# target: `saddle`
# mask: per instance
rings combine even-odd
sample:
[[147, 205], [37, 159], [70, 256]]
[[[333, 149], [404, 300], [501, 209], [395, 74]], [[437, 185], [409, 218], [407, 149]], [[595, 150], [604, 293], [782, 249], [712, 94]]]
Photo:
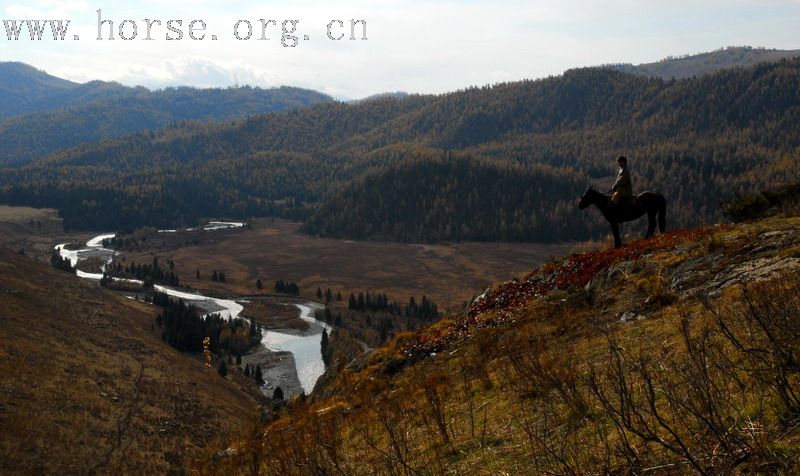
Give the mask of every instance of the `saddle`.
[[614, 192], [611, 197], [610, 201], [612, 206], [619, 208], [639, 208], [639, 202], [638, 197], [634, 196], [628, 197], [624, 197], [618, 192]]

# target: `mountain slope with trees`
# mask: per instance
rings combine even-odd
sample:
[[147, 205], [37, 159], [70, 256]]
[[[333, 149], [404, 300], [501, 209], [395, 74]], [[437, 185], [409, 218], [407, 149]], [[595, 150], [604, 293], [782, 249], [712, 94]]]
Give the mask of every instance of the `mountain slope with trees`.
[[144, 88], [129, 88], [116, 83], [96, 81], [81, 84], [56, 77], [21, 62], [0, 62], [0, 102], [3, 106], [0, 110], [0, 118], [4, 118], [44, 111], [58, 109], [72, 105], [77, 105], [92, 101], [129, 96], [144, 90]]
[[[573, 175], [546, 165], [526, 165], [489, 159], [475, 159], [459, 154], [418, 151], [413, 157], [379, 171], [367, 174], [349, 183], [327, 200], [305, 222], [304, 231], [316, 235], [341, 238], [399, 240], [404, 241], [553, 241], [587, 236], [594, 221], [581, 219], [571, 203], [562, 199], [563, 195], [576, 196], [582, 193], [585, 184]], [[572, 222], [564, 221], [565, 216], [574, 217]]]
[[[589, 238], [607, 234], [607, 228], [591, 211], [579, 217], [572, 206], [579, 192], [591, 185], [606, 189], [612, 181], [618, 154], [630, 157], [635, 189], [660, 191], [668, 197], [668, 227], [693, 225], [719, 220], [719, 200], [799, 178], [796, 163], [800, 132], [795, 126], [800, 118], [800, 60], [792, 59], [683, 80], [662, 80], [597, 68], [571, 70], [561, 76], [464, 90], [444, 95], [380, 99], [353, 104], [327, 103], [222, 125], [190, 124], [89, 144], [56, 153], [28, 166], [3, 170], [0, 179], [0, 199], [13, 203], [58, 207], [67, 227], [112, 229], [145, 225], [170, 226], [192, 223], [202, 216], [240, 217], [274, 215], [303, 219], [313, 214], [307, 229], [326, 235], [416, 241], [457, 239], [456, 229], [472, 226], [461, 221], [447, 230], [407, 232], [408, 226], [384, 226], [387, 214], [406, 213], [396, 223], [412, 223], [425, 203], [439, 203], [438, 210], [459, 210], [464, 197], [433, 174], [446, 173], [438, 166], [402, 166], [422, 157], [469, 157], [469, 164], [481, 164], [484, 176], [502, 176], [511, 163], [520, 168], [521, 177], [547, 177], [563, 185], [544, 192], [552, 217], [540, 221], [532, 199], [517, 200], [531, 187], [519, 179], [510, 187], [493, 189], [507, 216], [527, 225], [513, 234], [525, 240]], [[467, 233], [473, 239], [506, 239], [509, 233], [500, 227], [493, 233]], [[421, 194], [412, 193], [408, 180], [415, 175], [418, 182], [435, 184]], [[402, 174], [393, 186], [379, 187], [369, 181], [391, 181], [394, 173]], [[475, 217], [483, 200], [467, 200]], [[553, 234], [552, 222], [564, 223]]]
[[42, 157], [52, 152], [85, 143], [127, 135], [142, 131], [160, 129], [184, 121], [221, 122], [332, 101], [328, 96], [314, 91], [290, 87], [266, 89], [246, 87], [220, 89], [170, 88], [154, 91], [142, 87], [130, 88], [114, 83], [95, 81], [84, 84], [78, 84], [48, 75], [21, 63], [0, 63], [0, 100], [4, 104], [2, 120], [0, 124], [0, 141], [4, 146], [0, 151], [0, 165], [21, 165]]

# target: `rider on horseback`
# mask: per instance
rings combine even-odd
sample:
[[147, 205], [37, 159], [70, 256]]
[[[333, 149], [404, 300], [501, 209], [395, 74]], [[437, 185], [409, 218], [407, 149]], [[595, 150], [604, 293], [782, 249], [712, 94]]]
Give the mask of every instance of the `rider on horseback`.
[[627, 166], [628, 162], [627, 158], [624, 156], [620, 156], [617, 160], [619, 167], [617, 178], [611, 188], [611, 201], [613, 205], [618, 205], [624, 201], [629, 202], [633, 197], [633, 191], [630, 173]]
[[617, 159], [620, 168], [618, 174], [617, 179], [611, 189], [611, 197], [590, 187], [580, 198], [578, 205], [579, 209], [583, 210], [592, 205], [597, 207], [611, 226], [615, 247], [619, 248], [622, 244], [619, 224], [633, 221], [647, 214], [648, 219], [648, 228], [645, 238], [650, 238], [655, 231], [657, 224], [661, 233], [665, 233], [666, 221], [666, 200], [664, 196], [658, 193], [646, 191], [634, 196], [632, 192], [632, 185], [626, 157], [622, 156]]

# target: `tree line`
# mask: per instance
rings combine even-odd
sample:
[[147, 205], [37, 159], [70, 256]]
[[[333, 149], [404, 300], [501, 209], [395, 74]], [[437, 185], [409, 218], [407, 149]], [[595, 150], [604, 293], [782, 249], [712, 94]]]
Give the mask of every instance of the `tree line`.
[[132, 260], [126, 265], [118, 261], [109, 265], [106, 275], [109, 277], [113, 276], [122, 277], [133, 278], [144, 282], [144, 286], [149, 288], [155, 283], [176, 286], [180, 286], [180, 280], [178, 276], [174, 271], [174, 261], [168, 260], [168, 269], [162, 268], [159, 263], [158, 257], [154, 257], [151, 264], [137, 264]]
[[181, 299], [175, 300], [165, 293], [154, 292], [151, 298], [152, 303], [162, 308], [162, 312], [156, 317], [156, 323], [162, 331], [162, 340], [177, 350], [184, 352], [201, 352], [203, 348], [203, 341], [204, 337], [210, 337], [210, 351], [220, 356], [223, 352], [231, 355], [239, 355], [251, 347], [259, 344], [263, 333], [256, 323], [248, 323], [242, 319], [227, 320], [214, 313], [203, 316], [195, 306], [188, 305]]
[[348, 309], [353, 311], [368, 312], [385, 312], [393, 315], [409, 317], [419, 320], [430, 322], [437, 320], [439, 316], [438, 306], [430, 300], [423, 295], [419, 304], [413, 295], [411, 296], [407, 304], [402, 306], [395, 301], [389, 302], [386, 293], [381, 293], [359, 292], [358, 295], [351, 293], [348, 301]]

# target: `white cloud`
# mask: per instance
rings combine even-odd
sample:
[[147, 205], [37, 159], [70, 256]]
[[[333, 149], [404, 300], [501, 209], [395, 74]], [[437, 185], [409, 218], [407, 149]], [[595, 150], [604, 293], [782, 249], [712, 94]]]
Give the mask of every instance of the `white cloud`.
[[191, 56], [174, 58], [151, 64], [140, 64], [128, 65], [103, 71], [84, 68], [60, 68], [54, 73], [78, 81], [86, 81], [99, 78], [109, 81], [116, 81], [124, 84], [145, 86], [149, 88], [161, 88], [169, 86], [186, 85], [205, 88], [210, 87], [225, 87], [233, 85], [250, 85], [264, 87], [277, 87], [276, 75], [268, 70], [256, 67], [240, 60], [219, 61], [208, 58]]
[[160, 71], [166, 74], [167, 78], [164, 84], [192, 84], [204, 87], [219, 87], [231, 85], [245, 85], [274, 86], [276, 77], [273, 73], [256, 67], [239, 60], [220, 62], [208, 58], [192, 57], [184, 57], [166, 61], [161, 64]]

